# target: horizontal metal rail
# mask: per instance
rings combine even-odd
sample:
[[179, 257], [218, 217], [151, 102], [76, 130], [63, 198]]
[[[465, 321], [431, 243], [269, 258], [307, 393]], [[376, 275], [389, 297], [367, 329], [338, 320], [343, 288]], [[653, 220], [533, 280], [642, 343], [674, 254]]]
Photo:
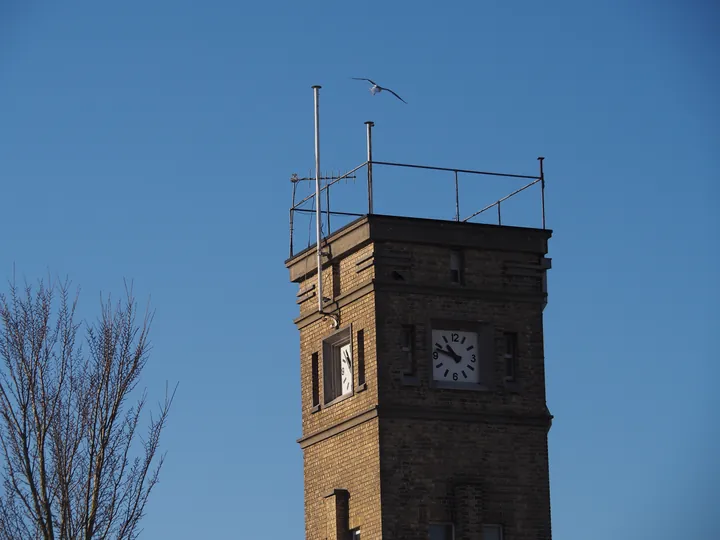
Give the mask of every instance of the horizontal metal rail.
[[[302, 177], [304, 178], [296, 177], [291, 177], [290, 180], [291, 183], [295, 183], [304, 181], [308, 181], [313, 182], [317, 180], [313, 177]], [[320, 177], [320, 180], [334, 180], [338, 178], [338, 177], [333, 176], [329, 176], [327, 177]], [[345, 177], [354, 179], [357, 177], [353, 176]]]
[[[348, 216], [361, 217], [366, 214], [355, 213], [343, 212], [333, 211], [321, 210], [320, 213], [323, 214], [337, 215]], [[315, 213], [316, 211], [312, 209], [299, 209], [297, 207], [294, 211], [305, 213]]]
[[465, 222], [478, 215], [495, 206], [530, 187], [537, 183], [541, 181], [541, 178], [537, 178], [537, 179], [530, 183], [524, 186], [510, 194], [492, 203], [480, 210], [474, 213], [461, 221]]
[[500, 173], [472, 170], [468, 170], [452, 168], [407, 164], [390, 162], [376, 161], [372, 161], [372, 165], [382, 165], [412, 168], [431, 170], [443, 171], [460, 173], [484, 175], [514, 178], [518, 178], [540, 180], [540, 177], [534, 176]]
[[[541, 183], [542, 191], [541, 195], [542, 203], [542, 227], [545, 228], [545, 185], [542, 158], [538, 158], [540, 162], [540, 176], [524, 175], [454, 168], [420, 165], [372, 160], [369, 152], [368, 160], [338, 177], [326, 177], [322, 179], [332, 180], [322, 187], [318, 193], [311, 193], [295, 205], [295, 187], [298, 182], [308, 180], [314, 180], [310, 178], [290, 178], [293, 185], [293, 205], [290, 210], [290, 256], [294, 252], [293, 248], [294, 226], [293, 213], [296, 211], [304, 213], [315, 213], [315, 209], [299, 208], [325, 191], [328, 196], [327, 209], [319, 212], [327, 216], [328, 233], [330, 233], [330, 215], [360, 217], [372, 213], [371, 169], [372, 165], [379, 165], [417, 169], [450, 172], [454, 173], [455, 187], [455, 201], [456, 209], [455, 220], [460, 221], [458, 173], [508, 178], [533, 180], [531, 182], [475, 212], [461, 221], [466, 222], [492, 208], [497, 206], [498, 216], [498, 224], [502, 226], [501, 209], [501, 203], [505, 201], [536, 184]], [[368, 167], [368, 213], [362, 213], [329, 211], [329, 187], [344, 179], [355, 179], [354, 173], [366, 166]]]
[[[325, 186], [320, 189], [320, 192], [324, 191], [334, 184], [341, 180], [345, 179], [349, 177], [355, 172], [368, 164], [365, 162], [360, 165], [340, 176], [331, 182], [327, 183]], [[315, 193], [311, 193], [292, 207], [293, 210], [298, 209], [298, 207], [315, 197]]]

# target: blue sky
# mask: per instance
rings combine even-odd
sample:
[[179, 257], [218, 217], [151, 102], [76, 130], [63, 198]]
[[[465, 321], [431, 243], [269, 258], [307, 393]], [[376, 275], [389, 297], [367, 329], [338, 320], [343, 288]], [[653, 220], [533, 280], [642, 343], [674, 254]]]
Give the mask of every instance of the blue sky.
[[[535, 175], [538, 155], [546, 156], [548, 226], [555, 231], [550, 244], [549, 304], [545, 312], [548, 404], [556, 419], [549, 435], [554, 538], [561, 540], [621, 538], [719, 538], [720, 526], [711, 501], [720, 499], [720, 429], [716, 414], [719, 255], [720, 85], [718, 65], [720, 9], [704, 1], [514, 2], [253, 2], [165, 0], [116, 2], [3, 0], [0, 4], [0, 227], [0, 279], [67, 275], [80, 287], [83, 317], [96, 313], [100, 293], [121, 293], [124, 278], [133, 279], [137, 296], [155, 306], [154, 351], [143, 383], [160, 399], [166, 380], [181, 383], [163, 443], [169, 457], [145, 518], [145, 538], [303, 538], [298, 363], [295, 293], [283, 264], [288, 252], [289, 175], [307, 175], [313, 167], [312, 84], [322, 84], [322, 169], [344, 171], [364, 161], [364, 120], [375, 120], [375, 159]], [[451, 181], [448, 177], [383, 170], [376, 171], [376, 211], [445, 218], [454, 216]], [[515, 184], [462, 182], [462, 214], [469, 214]], [[536, 193], [507, 209], [517, 224], [539, 225]], [[408, 106], [385, 94], [372, 97], [363, 84], [349, 77], [369, 77], [398, 91]], [[354, 211], [351, 183], [336, 190], [336, 207]], [[297, 226], [306, 232], [307, 216]]]

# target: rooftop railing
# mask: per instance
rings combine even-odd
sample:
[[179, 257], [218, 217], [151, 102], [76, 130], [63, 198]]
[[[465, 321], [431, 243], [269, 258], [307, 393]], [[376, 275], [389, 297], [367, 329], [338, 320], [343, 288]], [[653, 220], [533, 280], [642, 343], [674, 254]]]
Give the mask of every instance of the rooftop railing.
[[[539, 184], [542, 229], [546, 229], [545, 198], [545, 181], [543, 167], [543, 157], [538, 157], [539, 165], [539, 175], [535, 176], [455, 168], [381, 161], [372, 160], [372, 134], [373, 122], [366, 122], [367, 130], [367, 160], [339, 176], [326, 176], [318, 179], [326, 183], [317, 191], [306, 196], [300, 200], [296, 200], [298, 183], [306, 181], [318, 181], [315, 177], [299, 177], [295, 174], [291, 176], [292, 190], [292, 204], [290, 210], [290, 257], [294, 256], [295, 213], [317, 213], [315, 196], [325, 194], [325, 209], [320, 209], [327, 231], [325, 237], [332, 233], [331, 216], [358, 217], [374, 213], [373, 186], [373, 172], [375, 167], [392, 167], [453, 173], [454, 177], [455, 213], [454, 221], [467, 222], [495, 208], [498, 225], [503, 225], [502, 204], [528, 189]], [[461, 219], [459, 187], [461, 175], [484, 176], [529, 180], [526, 184], [465, 217]], [[330, 188], [342, 180], [357, 179], [357, 173], [364, 169], [366, 175], [367, 197], [367, 212], [362, 213], [330, 210]]]

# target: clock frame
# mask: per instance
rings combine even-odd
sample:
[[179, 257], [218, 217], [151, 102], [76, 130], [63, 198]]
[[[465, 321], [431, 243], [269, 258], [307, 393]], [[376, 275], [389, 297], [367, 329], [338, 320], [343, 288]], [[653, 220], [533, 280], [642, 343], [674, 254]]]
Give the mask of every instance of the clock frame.
[[485, 390], [489, 389], [495, 358], [493, 346], [491, 325], [478, 321], [433, 319], [429, 322], [427, 336], [427, 356], [429, 364], [429, 380], [432, 387], [439, 388], [477, 390]]
[[354, 394], [355, 389], [354, 378], [354, 355], [352, 339], [352, 327], [348, 326], [338, 330], [323, 340], [323, 350], [322, 363], [323, 369], [324, 405], [327, 406], [350, 397]]

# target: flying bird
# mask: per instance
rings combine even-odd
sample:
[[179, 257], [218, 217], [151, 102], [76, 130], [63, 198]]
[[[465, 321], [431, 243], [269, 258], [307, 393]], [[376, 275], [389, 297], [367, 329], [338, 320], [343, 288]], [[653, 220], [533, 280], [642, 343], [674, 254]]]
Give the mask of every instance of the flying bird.
[[404, 103], [408, 103], [399, 96], [399, 95], [392, 90], [391, 89], [379, 86], [378, 84], [371, 80], [366, 78], [353, 78], [351, 79], [358, 80], [366, 81], [372, 84], [370, 90], [371, 94], [376, 95], [374, 94], [379, 93], [382, 91], [388, 91]]

